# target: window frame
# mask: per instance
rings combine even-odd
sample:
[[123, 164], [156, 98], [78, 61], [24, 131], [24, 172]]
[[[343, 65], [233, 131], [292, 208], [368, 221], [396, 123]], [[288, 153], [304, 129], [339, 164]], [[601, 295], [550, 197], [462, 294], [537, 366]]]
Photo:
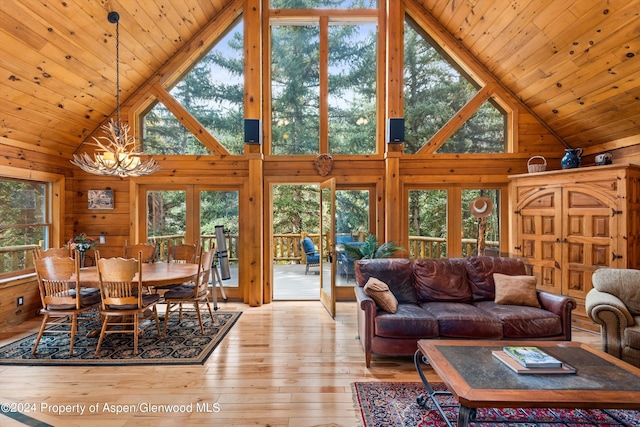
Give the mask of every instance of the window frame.
[[[65, 176], [52, 173], [30, 170], [26, 170], [9, 166], [5, 166], [0, 177], [20, 181], [39, 182], [46, 185], [46, 193], [45, 210], [46, 220], [45, 224], [49, 227], [48, 238], [48, 242], [45, 242], [45, 248], [52, 247], [60, 247], [64, 242], [61, 218], [65, 217], [65, 211], [63, 202], [65, 185]], [[34, 274], [35, 270], [32, 266], [27, 269], [11, 271], [13, 272], [0, 273], [0, 281], [26, 274]]]

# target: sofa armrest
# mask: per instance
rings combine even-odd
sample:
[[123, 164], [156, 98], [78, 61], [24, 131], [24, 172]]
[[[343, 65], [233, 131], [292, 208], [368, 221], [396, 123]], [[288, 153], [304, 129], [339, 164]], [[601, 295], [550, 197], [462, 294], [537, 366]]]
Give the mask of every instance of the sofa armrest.
[[624, 331], [628, 326], [634, 325], [634, 319], [622, 301], [614, 295], [604, 292], [599, 291], [594, 288], [587, 295], [585, 302], [587, 315], [595, 322], [601, 325], [601, 340], [602, 350], [618, 358], [622, 358], [622, 346]]
[[375, 318], [377, 314], [377, 307], [375, 302], [372, 298], [365, 294], [363, 287], [356, 285], [354, 288], [356, 296], [357, 306], [357, 318], [359, 338], [365, 354], [366, 367], [370, 367], [372, 348], [372, 343], [375, 333]]
[[576, 300], [568, 296], [558, 295], [543, 291], [538, 291], [538, 299], [542, 308], [561, 317], [563, 333], [565, 340], [571, 340], [572, 328], [572, 312], [577, 306]]

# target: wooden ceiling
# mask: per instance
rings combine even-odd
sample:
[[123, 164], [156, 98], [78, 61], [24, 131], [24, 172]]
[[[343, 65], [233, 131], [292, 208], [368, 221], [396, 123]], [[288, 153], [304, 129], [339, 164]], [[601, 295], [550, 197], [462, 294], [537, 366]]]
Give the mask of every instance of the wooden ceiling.
[[[126, 100], [206, 24], [223, 9], [228, 0], [101, 0], [71, 0], [46, 2], [34, 0], [3, 0], [0, 15], [0, 135], [6, 142], [40, 151], [70, 155], [115, 110], [115, 26], [107, 21], [107, 13], [112, 10], [120, 12], [121, 97]], [[621, 147], [640, 143], [640, 0], [416, 0], [516, 96], [570, 146], [587, 148], [611, 144]]]

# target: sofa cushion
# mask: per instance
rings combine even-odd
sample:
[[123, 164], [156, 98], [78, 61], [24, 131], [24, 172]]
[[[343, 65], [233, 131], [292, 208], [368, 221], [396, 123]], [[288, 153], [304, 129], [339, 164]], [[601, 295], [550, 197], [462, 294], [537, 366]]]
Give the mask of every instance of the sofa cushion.
[[408, 259], [389, 258], [391, 259], [375, 259], [359, 260], [355, 262], [355, 272], [357, 285], [363, 287], [370, 277], [375, 277], [388, 285], [390, 289], [400, 304], [407, 303], [412, 304], [416, 304], [417, 300], [415, 288], [413, 284], [412, 265], [412, 261]]
[[495, 287], [493, 279], [493, 273], [499, 273], [512, 276], [519, 275], [526, 275], [526, 269], [522, 260], [515, 258], [496, 257], [484, 256], [472, 256], [465, 258], [465, 265], [468, 275], [469, 283], [474, 301], [494, 300], [495, 296]]
[[540, 304], [538, 300], [536, 287], [537, 281], [534, 276], [509, 276], [498, 273], [494, 273], [493, 277], [495, 285], [495, 304], [511, 305], [528, 306], [540, 308]]
[[476, 307], [501, 321], [503, 325], [503, 338], [533, 338], [551, 336], [556, 336], [562, 334], [562, 322], [560, 317], [553, 313], [540, 308], [524, 306], [506, 305], [501, 305], [491, 301], [483, 301], [474, 303]]
[[454, 338], [502, 338], [503, 334], [503, 324], [499, 319], [471, 304], [452, 302], [427, 302], [419, 305], [438, 321], [439, 332], [441, 337]]
[[381, 309], [390, 313], [395, 313], [398, 305], [398, 301], [389, 289], [388, 285], [376, 278], [370, 277], [364, 287], [365, 294], [371, 297]]
[[418, 301], [418, 303], [434, 301], [465, 302], [470, 302], [472, 297], [470, 288], [467, 279], [467, 274], [463, 259], [416, 259], [413, 265], [413, 275]]
[[438, 337], [439, 333], [438, 328], [438, 322], [435, 318], [415, 304], [399, 304], [395, 314], [379, 311], [374, 320], [375, 324], [375, 336], [391, 338], [414, 338], [421, 339]]

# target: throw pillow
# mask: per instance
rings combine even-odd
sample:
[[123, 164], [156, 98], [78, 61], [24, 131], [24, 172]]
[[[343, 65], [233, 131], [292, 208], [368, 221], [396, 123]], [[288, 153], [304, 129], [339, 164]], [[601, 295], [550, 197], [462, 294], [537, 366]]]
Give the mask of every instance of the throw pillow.
[[540, 308], [536, 290], [536, 278], [532, 276], [510, 276], [494, 272], [493, 277], [495, 284], [495, 303], [505, 305], [520, 305]]
[[396, 313], [398, 302], [395, 296], [389, 289], [388, 285], [375, 277], [370, 277], [364, 287], [365, 294], [372, 298], [381, 309], [390, 313]]

